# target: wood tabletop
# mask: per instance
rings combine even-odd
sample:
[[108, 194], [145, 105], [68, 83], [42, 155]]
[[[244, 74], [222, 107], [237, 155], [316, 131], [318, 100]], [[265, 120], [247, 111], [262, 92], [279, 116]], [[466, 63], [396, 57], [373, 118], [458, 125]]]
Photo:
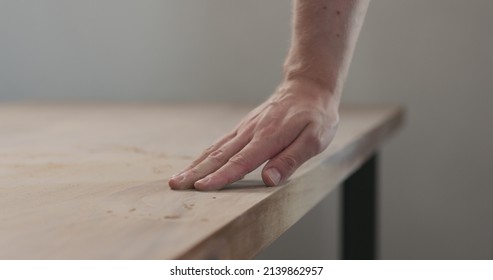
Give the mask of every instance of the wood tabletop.
[[208, 192], [170, 190], [167, 184], [168, 177], [189, 164], [192, 159], [224, 133], [229, 131], [253, 107], [248, 105], [214, 104], [60, 104], [0, 104], [0, 259], [236, 259], [251, 258], [277, 238], [312, 208], [372, 154], [402, 124], [403, 110], [396, 106], [342, 106], [341, 111], [341, 124], [335, 139], [326, 151], [303, 165], [284, 186], [265, 187], [260, 178], [259, 169], [222, 191]]

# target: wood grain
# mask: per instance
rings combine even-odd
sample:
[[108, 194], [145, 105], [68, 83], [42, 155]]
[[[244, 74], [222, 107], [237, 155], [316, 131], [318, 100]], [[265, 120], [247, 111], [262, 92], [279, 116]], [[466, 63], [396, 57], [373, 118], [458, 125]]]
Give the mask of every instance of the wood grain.
[[0, 107], [0, 259], [240, 259], [253, 257], [303, 216], [376, 150], [402, 124], [403, 110], [395, 106], [346, 106], [341, 109], [341, 124], [338, 134], [328, 149], [302, 166], [284, 186], [266, 188], [260, 180], [259, 169], [225, 190], [216, 192], [172, 191], [167, 187], [167, 178], [188, 164], [198, 154], [224, 133], [230, 130], [252, 107], [242, 105], [216, 104], [5, 104]]

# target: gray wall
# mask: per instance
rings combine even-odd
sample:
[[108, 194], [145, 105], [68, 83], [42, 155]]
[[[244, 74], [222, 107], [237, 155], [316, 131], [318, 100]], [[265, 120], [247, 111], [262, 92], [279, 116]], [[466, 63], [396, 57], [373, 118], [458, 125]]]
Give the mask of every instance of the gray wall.
[[[493, 178], [489, 173], [493, 156], [492, 109], [493, 38], [491, 34], [493, 2], [484, 0], [465, 1], [461, 0], [373, 0], [371, 5], [355, 56], [344, 95], [345, 102], [394, 102], [404, 104], [408, 110], [407, 127], [382, 150], [381, 232], [381, 257], [391, 259], [411, 258], [480, 259], [493, 258]], [[152, 99], [171, 100], [242, 100], [259, 102], [273, 90], [279, 80], [281, 65], [289, 43], [290, 3], [282, 0], [258, 1], [197, 0], [191, 1], [160, 1], [100, 0], [72, 1], [40, 0], [34, 1], [0, 0], [0, 101], [35, 99], [107, 99], [130, 100]], [[337, 250], [337, 193], [327, 199], [263, 254], [259, 258], [335, 258]], [[306, 245], [299, 249], [300, 240]]]
[[200, 99], [261, 100], [275, 87], [280, 75], [280, 68], [289, 40], [289, 28], [290, 4], [285, 1], [236, 1], [214, 0], [203, 1], [113, 0], [36, 0], [26, 1], [0, 0], [0, 98], [4, 100], [31, 98], [66, 98], [85, 99], [89, 98], [110, 99]]

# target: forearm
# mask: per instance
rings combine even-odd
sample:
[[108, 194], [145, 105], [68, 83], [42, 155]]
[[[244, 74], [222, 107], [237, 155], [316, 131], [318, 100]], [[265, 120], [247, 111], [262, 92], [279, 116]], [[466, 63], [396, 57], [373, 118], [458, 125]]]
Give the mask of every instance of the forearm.
[[369, 0], [294, 0], [294, 17], [292, 41], [290, 50], [284, 66], [284, 76], [286, 81], [299, 80], [308, 80], [323, 88], [332, 101], [339, 102], [340, 97], [360, 30], [369, 4]]

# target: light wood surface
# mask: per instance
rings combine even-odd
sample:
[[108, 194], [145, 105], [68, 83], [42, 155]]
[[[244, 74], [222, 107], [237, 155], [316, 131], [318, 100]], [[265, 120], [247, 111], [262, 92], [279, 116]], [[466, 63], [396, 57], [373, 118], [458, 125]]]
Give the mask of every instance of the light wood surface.
[[268, 188], [262, 185], [258, 170], [225, 190], [215, 192], [173, 191], [167, 187], [167, 178], [190, 163], [193, 158], [217, 138], [231, 129], [252, 107], [243, 105], [165, 104], [0, 104], [0, 259], [109, 259], [252, 258], [303, 216], [376, 150], [402, 123], [402, 110], [395, 106], [346, 106], [341, 109], [341, 123], [339, 131], [331, 146], [323, 153], [302, 166], [284, 186]]

